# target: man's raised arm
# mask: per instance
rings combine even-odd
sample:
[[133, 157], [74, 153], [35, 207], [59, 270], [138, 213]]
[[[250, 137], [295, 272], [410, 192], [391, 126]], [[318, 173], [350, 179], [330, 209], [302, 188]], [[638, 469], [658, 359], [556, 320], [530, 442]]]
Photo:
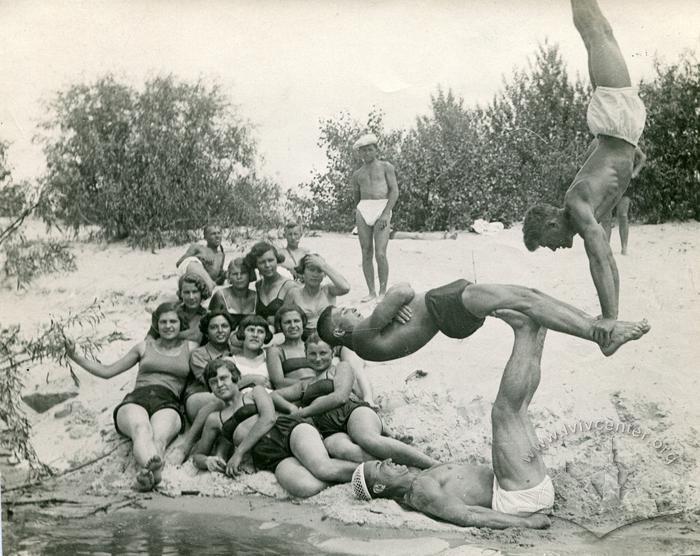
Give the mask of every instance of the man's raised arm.
[[370, 317], [370, 325], [372, 329], [379, 330], [383, 329], [395, 319], [403, 307], [412, 301], [415, 295], [414, 289], [407, 283], [402, 283], [394, 286], [389, 289], [381, 302], [376, 307]]

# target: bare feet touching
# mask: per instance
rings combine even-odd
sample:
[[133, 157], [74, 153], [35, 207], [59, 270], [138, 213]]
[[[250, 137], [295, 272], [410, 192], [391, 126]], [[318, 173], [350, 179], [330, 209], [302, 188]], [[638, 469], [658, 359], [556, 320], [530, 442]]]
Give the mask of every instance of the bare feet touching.
[[366, 303], [375, 300], [377, 296], [376, 297], [376, 293], [371, 293], [369, 294], [360, 300], [361, 303]]
[[650, 325], [645, 319], [638, 322], [617, 321], [611, 333], [611, 341], [606, 347], [600, 346], [602, 353], [607, 356], [611, 356], [624, 344], [630, 341], [639, 339], [651, 329]]
[[155, 454], [137, 474], [136, 478], [137, 484], [137, 489], [144, 492], [150, 491], [161, 482], [162, 477], [161, 474], [164, 463], [160, 457]]

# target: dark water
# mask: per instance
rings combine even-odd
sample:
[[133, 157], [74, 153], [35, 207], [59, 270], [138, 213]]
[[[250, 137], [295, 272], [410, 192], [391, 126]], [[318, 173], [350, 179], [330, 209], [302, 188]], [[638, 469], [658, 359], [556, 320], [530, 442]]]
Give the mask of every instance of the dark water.
[[185, 554], [276, 555], [302, 555], [319, 553], [318, 548], [301, 540], [314, 533], [298, 526], [283, 525], [261, 530], [259, 521], [238, 517], [210, 514], [196, 514], [181, 512], [140, 511], [136, 512], [119, 512], [79, 519], [52, 519], [26, 513], [9, 521], [3, 520], [3, 554], [96, 555], [147, 555], [152, 556]]

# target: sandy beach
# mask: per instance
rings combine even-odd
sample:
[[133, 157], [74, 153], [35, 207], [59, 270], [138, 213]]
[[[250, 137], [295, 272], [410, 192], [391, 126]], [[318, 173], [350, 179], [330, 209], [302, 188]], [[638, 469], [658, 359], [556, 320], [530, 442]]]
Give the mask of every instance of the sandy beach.
[[[417, 554], [469, 554], [465, 542], [476, 555], [488, 549], [506, 553], [591, 552], [589, 543], [615, 528], [643, 519], [595, 543], [602, 550], [667, 550], [687, 553], [700, 539], [697, 523], [700, 498], [698, 469], [700, 406], [697, 402], [700, 391], [700, 258], [698, 254], [699, 222], [632, 226], [629, 256], [620, 256], [615, 229], [612, 241], [621, 279], [620, 313], [622, 320], [648, 319], [653, 329], [641, 340], [624, 346], [611, 358], [603, 357], [596, 345], [550, 331], [544, 349], [541, 385], [531, 405], [531, 413], [557, 493], [552, 529], [541, 531], [460, 529], [402, 509], [394, 502], [377, 500], [369, 504], [353, 501], [349, 485], [334, 486], [309, 500], [291, 503], [269, 473], [248, 474], [238, 481], [197, 471], [190, 463], [165, 469], [161, 495], [143, 495], [149, 508], [182, 507], [177, 502], [215, 499], [248, 500], [239, 511], [263, 522], [279, 516], [311, 517], [309, 527], [320, 533], [314, 544], [322, 552]], [[382, 415], [392, 434], [411, 442], [441, 461], [490, 462], [490, 410], [512, 342], [512, 331], [497, 319], [490, 319], [474, 337], [459, 341], [439, 335], [421, 351], [400, 360], [367, 364], [366, 372], [377, 392]], [[22, 322], [22, 333], [31, 336], [41, 324], [100, 300], [105, 317], [95, 331], [75, 329], [75, 335], [116, 333], [100, 355], [102, 361], [112, 361], [144, 336], [149, 324], [149, 311], [161, 300], [174, 294], [176, 279], [174, 264], [185, 247], [171, 247], [152, 252], [133, 250], [123, 243], [99, 243], [80, 239], [74, 242], [77, 271], [40, 277], [25, 291], [15, 291], [8, 280], [0, 293], [3, 325]], [[396, 239], [389, 244], [390, 282], [409, 281], [418, 292], [463, 277], [473, 281], [521, 284], [534, 287], [595, 315], [599, 306], [580, 239], [566, 252], [526, 252], [518, 226], [488, 236], [462, 232], [454, 239], [442, 239], [442, 234], [426, 234], [422, 240]], [[61, 472], [113, 450], [109, 456], [42, 488], [94, 497], [132, 494], [133, 468], [129, 447], [113, 430], [112, 409], [133, 386], [135, 368], [106, 382], [79, 370], [79, 395], [41, 414], [31, 414], [34, 444], [42, 460]], [[322, 255], [350, 281], [353, 290], [339, 301], [368, 313], [372, 307], [358, 303], [365, 294], [357, 237], [325, 233], [302, 239], [302, 245]], [[25, 392], [41, 387], [71, 388], [69, 371], [47, 362], [27, 372]], [[6, 489], [25, 479], [21, 463], [3, 471]], [[368, 538], [402, 541], [377, 552], [363, 541]], [[225, 242], [228, 260], [240, 252]], [[288, 511], [279, 512], [275, 499], [283, 500]], [[408, 376], [419, 369], [428, 374], [421, 378]], [[268, 508], [269, 513], [252, 511], [252, 506]], [[441, 540], [427, 541], [411, 545], [414, 538]]]

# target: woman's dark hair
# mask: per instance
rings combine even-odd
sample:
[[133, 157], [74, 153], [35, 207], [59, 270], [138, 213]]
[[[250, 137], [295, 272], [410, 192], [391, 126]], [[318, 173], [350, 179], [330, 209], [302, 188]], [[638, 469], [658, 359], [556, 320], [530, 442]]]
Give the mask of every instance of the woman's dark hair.
[[243, 341], [245, 339], [244, 330], [249, 326], [256, 326], [263, 327], [265, 331], [265, 336], [264, 343], [266, 344], [270, 342], [273, 336], [268, 323], [264, 318], [258, 315], [248, 315], [241, 320], [236, 331], [236, 337], [239, 341]]
[[246, 263], [249, 268], [257, 268], [257, 259], [269, 251], [273, 251], [274, 254], [278, 263], [282, 263], [285, 259], [284, 255], [280, 253], [274, 245], [268, 242], [262, 241], [255, 243], [245, 257]]
[[207, 312], [201, 319], [199, 323], [199, 328], [202, 335], [202, 340], [201, 345], [205, 345], [209, 341], [208, 334], [208, 327], [211, 320], [216, 317], [220, 316], [224, 318], [229, 324], [232, 332], [235, 327], [235, 322], [232, 316], [228, 312], [220, 310], [216, 310], [218, 311]]
[[204, 300], [210, 297], [211, 293], [207, 285], [201, 277], [196, 274], [189, 272], [187, 272], [181, 276], [178, 281], [178, 287], [177, 294], [178, 298], [182, 302], [181, 291], [185, 283], [190, 283], [195, 284], [200, 293], [203, 301]]
[[284, 304], [276, 313], [274, 319], [274, 327], [276, 331], [281, 331], [281, 320], [283, 315], [289, 312], [297, 312], [302, 320], [303, 328], [307, 328], [308, 318], [305, 312], [297, 304], [291, 303], [289, 304]]
[[159, 304], [153, 312], [151, 318], [151, 323], [150, 334], [157, 339], [160, 337], [158, 329], [158, 323], [160, 316], [168, 312], [173, 312], [177, 314], [180, 324], [180, 331], [187, 330], [188, 328], [188, 324], [186, 320], [184, 320], [183, 316], [178, 309], [178, 303], [167, 302]]
[[248, 274], [248, 283], [256, 281], [255, 265], [251, 267], [248, 260], [244, 257], [237, 257], [230, 262], [227, 268], [227, 275], [230, 270], [233, 266], [240, 267], [243, 272]]
[[203, 379], [210, 392], [211, 390], [209, 383], [211, 379], [216, 377], [217, 370], [222, 367], [226, 367], [230, 372], [232, 380], [235, 384], [241, 379], [241, 372], [232, 360], [220, 358], [208, 362], [203, 371]]
[[304, 271], [305, 271], [308, 260], [308, 257], [313, 254], [307, 254], [302, 257], [298, 264], [295, 268], [296, 273], [299, 275], [303, 275]]

